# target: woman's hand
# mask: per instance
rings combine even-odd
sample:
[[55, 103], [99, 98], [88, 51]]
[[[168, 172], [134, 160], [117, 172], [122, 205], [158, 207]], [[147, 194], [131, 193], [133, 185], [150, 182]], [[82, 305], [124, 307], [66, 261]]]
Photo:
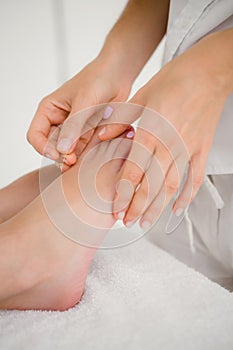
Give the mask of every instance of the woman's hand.
[[[146, 107], [142, 112], [139, 124], [128, 159], [124, 165], [113, 208], [116, 217], [123, 219], [126, 226], [130, 226], [141, 217], [140, 222], [142, 227], [148, 229], [156, 220], [163, 209], [177, 192], [186, 168], [189, 163], [187, 176], [181, 192], [173, 205], [173, 211], [179, 217], [196, 195], [203, 181], [207, 159], [213, 140], [220, 115], [227, 97], [233, 90], [233, 44], [229, 45], [229, 39], [233, 43], [233, 29], [210, 35], [202, 40], [186, 52], [169, 63], [141, 89], [136, 94], [130, 102]], [[108, 125], [99, 137], [103, 140], [115, 137], [118, 132], [123, 132], [121, 126]], [[131, 114], [123, 121], [131, 123], [136, 118]], [[113, 114], [110, 120], [120, 120]]]
[[[120, 63], [115, 60], [107, 60], [100, 55], [79, 73], [55, 91], [43, 99], [40, 103], [31, 124], [27, 134], [27, 139], [38, 152], [54, 160], [59, 159], [60, 153], [64, 155], [68, 153], [66, 159], [68, 164], [74, 164], [76, 160], [74, 149], [76, 145], [77, 135], [81, 135], [82, 128], [86, 121], [91, 117], [90, 113], [93, 113], [93, 109], [88, 110], [82, 114], [79, 122], [72, 123], [72, 119], [62, 127], [61, 132], [58, 126], [68, 118], [84, 108], [94, 106], [101, 103], [113, 101], [123, 101], [127, 98], [131, 88], [130, 81], [126, 82], [120, 75], [119, 69]], [[93, 125], [93, 130], [86, 134], [82, 140], [83, 144], [88, 142], [94, 130], [95, 125]], [[108, 109], [104, 112], [108, 114], [112, 111]], [[98, 122], [95, 117], [96, 123]]]
[[[126, 101], [133, 82], [159, 43], [166, 31], [169, 7], [169, 0], [129, 0], [122, 14], [107, 36], [103, 47], [98, 57], [74, 77], [57, 90], [43, 99], [40, 103], [27, 135], [28, 140], [39, 153], [44, 154], [56, 161], [61, 153], [62, 159], [66, 164], [71, 165], [76, 161], [75, 150], [76, 144], [80, 153], [90, 139], [96, 126], [100, 120], [100, 113], [92, 118], [93, 108], [85, 111], [75, 118], [66, 118], [85, 108], [113, 101]], [[108, 117], [111, 113], [111, 109], [102, 110], [102, 116]], [[85, 133], [84, 126], [91, 131]], [[58, 127], [62, 123], [61, 132]]]

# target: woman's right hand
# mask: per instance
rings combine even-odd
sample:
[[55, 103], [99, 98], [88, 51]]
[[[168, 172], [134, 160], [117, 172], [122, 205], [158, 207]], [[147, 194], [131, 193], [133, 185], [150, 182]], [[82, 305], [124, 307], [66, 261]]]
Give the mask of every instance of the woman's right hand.
[[[27, 133], [27, 138], [29, 142], [39, 153], [48, 157], [56, 161], [60, 156], [68, 153], [68, 165], [76, 162], [74, 151], [76, 144], [78, 130], [81, 136], [82, 128], [87, 121], [91, 116], [92, 108], [81, 115], [80, 121], [73, 123], [71, 117], [79, 111], [85, 108], [112, 101], [125, 101], [129, 94], [132, 85], [119, 73], [122, 68], [120, 63], [113, 60], [109, 62], [100, 55], [90, 63], [79, 73], [56, 90], [44, 98], [40, 103]], [[87, 134], [85, 141], [85, 137], [83, 142], [88, 143], [92, 133]], [[61, 130], [58, 126], [68, 120]], [[106, 110], [107, 114], [112, 111]]]

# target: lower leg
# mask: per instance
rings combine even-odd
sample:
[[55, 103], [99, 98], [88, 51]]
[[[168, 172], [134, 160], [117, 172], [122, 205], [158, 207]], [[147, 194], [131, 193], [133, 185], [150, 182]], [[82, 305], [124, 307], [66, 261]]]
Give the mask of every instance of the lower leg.
[[[40, 178], [40, 170], [36, 170], [21, 177], [12, 183], [0, 190], [0, 202], [4, 204], [0, 208], [0, 224], [6, 221], [15, 215], [26, 206], [34, 199], [39, 195], [40, 191], [39, 176]], [[48, 186], [55, 178], [59, 176], [60, 172], [54, 165], [43, 168], [43, 172], [46, 172], [47, 184]]]

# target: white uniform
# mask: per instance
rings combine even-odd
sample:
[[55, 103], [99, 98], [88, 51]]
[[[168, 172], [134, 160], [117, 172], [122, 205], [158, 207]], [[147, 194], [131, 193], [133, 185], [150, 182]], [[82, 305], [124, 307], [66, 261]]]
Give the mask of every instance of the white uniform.
[[[156, 242], [159, 246], [173, 254], [184, 262], [200, 271], [212, 279], [233, 290], [233, 153], [233, 93], [227, 100], [218, 125], [213, 145], [209, 155], [206, 170], [206, 179], [197, 196], [191, 205], [188, 214], [191, 221], [194, 237], [195, 255], [190, 251], [187, 232], [187, 227], [184, 220], [170, 236], [163, 233], [166, 223], [167, 214], [170, 208], [164, 213], [159, 225], [155, 226], [156, 234], [151, 235], [151, 239]], [[164, 64], [185, 51], [203, 37], [211, 33], [233, 27], [233, 0], [171, 0], [164, 59]]]

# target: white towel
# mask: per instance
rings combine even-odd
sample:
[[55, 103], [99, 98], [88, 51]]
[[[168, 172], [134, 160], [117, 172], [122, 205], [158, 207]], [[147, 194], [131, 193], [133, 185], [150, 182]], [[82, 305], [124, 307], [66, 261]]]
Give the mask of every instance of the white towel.
[[170, 350], [192, 349], [205, 350], [233, 349], [233, 299], [232, 294], [210, 280], [179, 262], [144, 238], [124, 248], [109, 250], [101, 250], [97, 253], [92, 265], [87, 281], [86, 290], [81, 302], [75, 307], [66, 312], [14, 311], [0, 311], [0, 349], [35, 350], [70, 350], [74, 349], [91, 350], [149, 349]]

